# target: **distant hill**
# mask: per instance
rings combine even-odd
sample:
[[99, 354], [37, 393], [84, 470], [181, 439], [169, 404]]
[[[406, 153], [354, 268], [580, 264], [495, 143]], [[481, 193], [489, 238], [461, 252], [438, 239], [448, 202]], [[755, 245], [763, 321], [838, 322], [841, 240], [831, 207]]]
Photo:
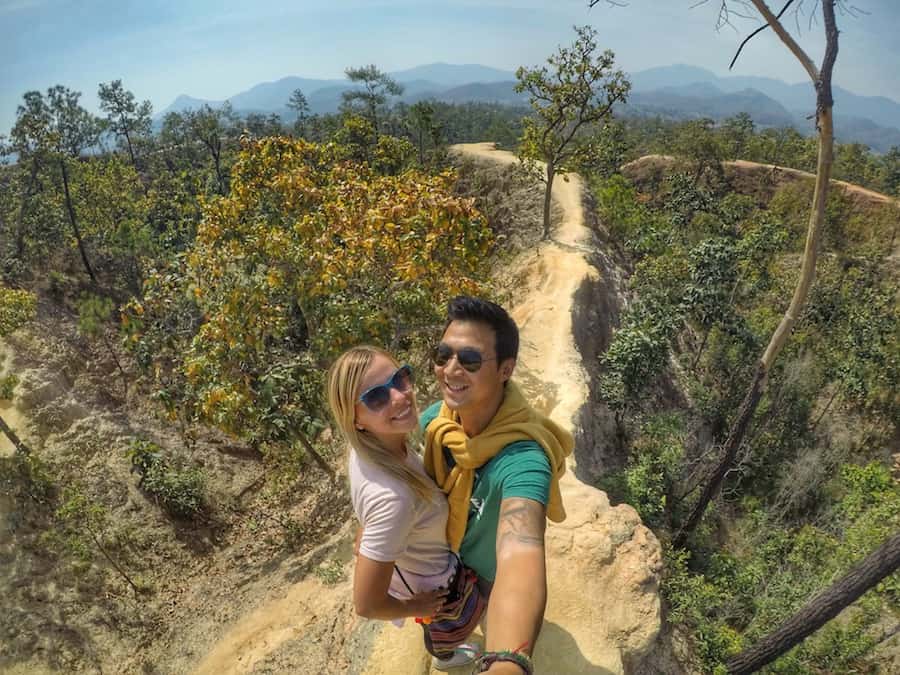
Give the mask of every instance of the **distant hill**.
[[[757, 125], [763, 127], [793, 126], [803, 133], [814, 132], [808, 118], [816, 105], [812, 84], [789, 84], [773, 78], [738, 76], [719, 77], [705, 68], [682, 64], [651, 68], [631, 74], [632, 90], [624, 114], [655, 115], [674, 120], [708, 117], [718, 121], [741, 112], [749, 113]], [[389, 73], [406, 88], [401, 101], [409, 103], [431, 98], [452, 103], [485, 102], [513, 105], [527, 104], [527, 97], [514, 93], [515, 73], [477, 64], [434, 63]], [[900, 142], [900, 103], [884, 97], [860, 96], [839, 87], [834, 87], [836, 136], [842, 142], [861, 142], [882, 153]], [[297, 87], [305, 93], [312, 113], [336, 112], [341, 102], [341, 93], [354, 86], [344, 79], [318, 79], [287, 77], [273, 82], [262, 83], [228, 98], [237, 113], [262, 112], [292, 117], [286, 103]], [[167, 112], [199, 107], [205, 104], [219, 106], [222, 101], [208, 101], [182, 95], [156, 116], [159, 121]]]
[[776, 101], [757, 90], [749, 89], [733, 93], [724, 93], [708, 85], [688, 85], [682, 88], [671, 87], [650, 91], [636, 91], [629, 96], [626, 113], [646, 115], [657, 115], [670, 119], [688, 119], [706, 117], [718, 120], [733, 116], [740, 112], [748, 111], [759, 126], [772, 127], [793, 126], [794, 118], [786, 108]]
[[515, 80], [514, 72], [501, 70], [477, 64], [468, 64], [458, 65], [442, 63], [435, 63], [427, 65], [419, 66], [406, 70], [394, 72], [390, 75], [399, 82], [406, 83], [415, 80], [424, 80], [437, 83], [446, 88], [472, 83], [486, 83], [508, 81]]
[[273, 111], [286, 110], [288, 101], [295, 90], [300, 88], [308, 98], [311, 92], [330, 87], [347, 88], [347, 81], [336, 79], [332, 80], [310, 79], [298, 77], [286, 77], [274, 82], [261, 83], [248, 90], [235, 95], [229, 98], [233, 107], [238, 110], [248, 110], [246, 109]]
[[[723, 92], [734, 93], [749, 89], [753, 89], [778, 102], [793, 115], [795, 125], [804, 130], [810, 127], [804, 119], [815, 111], [815, 91], [811, 83], [789, 84], [773, 78], [742, 76], [719, 77], [712, 72], [703, 68], [680, 64], [653, 68], [632, 75], [633, 92], [645, 92], [666, 88], [681, 88], [690, 87], [695, 93], [697, 86], [713, 86]], [[883, 151], [896, 144], [892, 139], [896, 131], [900, 130], [900, 103], [885, 97], [859, 95], [840, 87], [834, 86], [835, 114], [857, 120], [853, 122], [845, 121], [843, 133], [838, 133], [840, 140], [864, 142], [872, 147]], [[885, 130], [884, 135], [874, 131], [872, 125]], [[858, 131], [862, 136], [848, 138], [847, 133], [854, 134]]]
[[436, 97], [440, 100], [453, 103], [460, 103], [470, 101], [474, 101], [512, 105], [522, 105], [528, 103], [528, 97], [523, 94], [516, 93], [513, 88], [516, 81], [507, 81], [492, 83], [473, 83], [460, 86], [444, 91]]
[[900, 129], [892, 127], [885, 127], [878, 125], [869, 119], [835, 114], [834, 118], [835, 136], [838, 141], [863, 143], [880, 152], [885, 152], [895, 146], [900, 147]]
[[219, 101], [200, 99], [183, 94], [178, 96], [173, 103], [155, 116], [161, 118], [170, 112], [181, 112], [192, 109], [198, 109], [204, 105], [208, 105], [212, 107], [218, 107], [224, 104], [224, 101]]
[[[227, 98], [238, 113], [263, 112], [288, 113], [287, 102], [295, 89], [300, 88], [306, 96], [312, 112], [321, 113], [336, 112], [341, 101], [340, 93], [353, 87], [347, 79], [312, 79], [292, 76], [256, 85], [247, 90], [233, 95]], [[389, 73], [396, 80], [405, 86], [403, 101], [412, 102], [426, 98], [441, 98], [442, 94], [461, 86], [480, 83], [512, 82], [515, 78], [514, 73], [476, 64], [457, 65], [442, 63], [435, 63]], [[180, 112], [207, 104], [214, 106], [221, 105], [224, 101], [209, 101], [182, 95], [155, 116], [161, 118], [171, 111]], [[496, 92], [485, 90], [486, 96], [491, 100], [506, 100], [512, 93], [500, 95]], [[457, 95], [450, 93], [452, 99]]]

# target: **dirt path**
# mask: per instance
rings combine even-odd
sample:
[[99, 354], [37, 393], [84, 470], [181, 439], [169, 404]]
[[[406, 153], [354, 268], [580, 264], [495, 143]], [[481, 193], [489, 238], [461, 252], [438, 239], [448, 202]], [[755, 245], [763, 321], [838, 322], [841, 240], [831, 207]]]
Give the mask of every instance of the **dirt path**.
[[[270, 672], [263, 667], [270, 656], [290, 642], [307, 642], [306, 656], [311, 662], [305, 663], [302, 672], [343, 672], [343, 664], [335, 664], [329, 653], [335, 630], [345, 631], [347, 619], [351, 619], [348, 606], [352, 588], [347, 580], [333, 586], [327, 586], [312, 573], [300, 581], [288, 587], [284, 595], [262, 603], [232, 626], [227, 631], [202, 659], [193, 671], [197, 675], [220, 675], [228, 673]], [[290, 671], [301, 672], [296, 661], [292, 661]], [[346, 538], [351, 530], [348, 526], [337, 538]]]
[[[815, 174], [800, 170], [782, 166], [760, 163], [744, 160], [723, 161], [725, 167], [730, 166], [745, 169], [765, 169], [800, 178], [815, 180]], [[884, 203], [897, 202], [897, 200], [887, 195], [842, 180], [832, 179], [831, 184], [844, 188], [849, 194], [864, 197], [873, 202]], [[653, 162], [670, 163], [675, 161], [675, 157], [668, 155], [653, 154], [643, 156], [623, 166], [624, 171], [630, 166]]]
[[[725, 166], [732, 166], [750, 169], [760, 168], [760, 167], [774, 171], [778, 171], [790, 175], [815, 180], [815, 174], [795, 169], [768, 164], [764, 164], [743, 160], [726, 161]], [[886, 203], [897, 201], [889, 196], [842, 180], [832, 179], [831, 183], [843, 188], [850, 194], [863, 196], [875, 202]]]
[[[572, 322], [572, 306], [574, 293], [586, 277], [597, 278], [597, 270], [587, 263], [582, 252], [588, 248], [591, 234], [584, 225], [582, 202], [583, 183], [580, 177], [572, 174], [565, 181], [560, 174], [553, 183], [553, 198], [562, 211], [562, 219], [553, 232], [551, 241], [544, 243], [523, 262], [525, 287], [518, 293], [519, 301], [510, 310], [520, 329], [521, 349], [516, 375], [526, 381], [527, 393], [545, 399], [539, 403], [544, 412], [569, 430], [574, 432], [575, 416], [588, 397], [587, 376], [574, 342]], [[513, 153], [495, 150], [493, 143], [454, 145], [455, 151], [483, 161], [512, 164], [518, 161]]]
[[[724, 167], [733, 171], [742, 171], [750, 174], [764, 172], [771, 172], [772, 176], [790, 180], [801, 180], [815, 181], [815, 174], [791, 168], [742, 160], [723, 162]], [[900, 200], [884, 194], [844, 181], [832, 179], [831, 186], [841, 188], [846, 195], [867, 206], [892, 205], [900, 209]], [[620, 169], [625, 175], [630, 175], [630, 171], [640, 171], [649, 167], [660, 167], [667, 166], [675, 162], [676, 158], [670, 155], [652, 154], [643, 156], [624, 165]], [[895, 264], [900, 258], [900, 238], [895, 237], [895, 232], [884, 232], [886, 243], [894, 241], [892, 249], [887, 259]]]

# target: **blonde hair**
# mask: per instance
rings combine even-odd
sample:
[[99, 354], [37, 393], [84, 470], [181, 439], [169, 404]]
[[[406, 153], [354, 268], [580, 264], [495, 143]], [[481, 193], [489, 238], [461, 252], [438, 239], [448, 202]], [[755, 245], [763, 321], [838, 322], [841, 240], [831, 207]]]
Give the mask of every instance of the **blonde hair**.
[[338, 357], [329, 369], [326, 384], [328, 402], [337, 427], [349, 445], [357, 451], [362, 458], [409, 486], [415, 495], [424, 500], [433, 499], [437, 487], [432, 481], [412, 469], [394, 455], [372, 434], [358, 431], [355, 421], [355, 407], [358, 400], [360, 386], [364, 376], [376, 355], [382, 355], [398, 366], [392, 355], [380, 348], [366, 345], [351, 348]]

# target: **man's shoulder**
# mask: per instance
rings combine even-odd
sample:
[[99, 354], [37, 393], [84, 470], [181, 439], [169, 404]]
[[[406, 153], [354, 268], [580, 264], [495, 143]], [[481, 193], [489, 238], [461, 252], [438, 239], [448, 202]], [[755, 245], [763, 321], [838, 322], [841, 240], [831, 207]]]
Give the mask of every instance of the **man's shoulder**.
[[548, 502], [552, 473], [549, 460], [542, 447], [533, 440], [522, 440], [508, 444], [483, 467], [478, 480], [498, 491], [501, 499], [516, 497], [531, 499], [544, 504]]
[[436, 401], [425, 409], [420, 416], [420, 428], [424, 431], [430, 422], [438, 416], [441, 406], [441, 401]]
[[527, 467], [541, 468], [546, 466], [549, 470], [549, 460], [542, 446], [534, 440], [520, 440], [508, 444], [485, 465], [485, 470], [496, 471], [503, 471], [516, 470]]

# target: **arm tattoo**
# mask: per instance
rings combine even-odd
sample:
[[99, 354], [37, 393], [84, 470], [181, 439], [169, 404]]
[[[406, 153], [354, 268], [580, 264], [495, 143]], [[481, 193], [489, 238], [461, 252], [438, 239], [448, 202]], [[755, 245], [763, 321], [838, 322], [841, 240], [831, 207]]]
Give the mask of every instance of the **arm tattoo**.
[[544, 547], [545, 517], [545, 507], [537, 501], [522, 498], [510, 500], [501, 505], [497, 534], [497, 551], [501, 550], [506, 545], [519, 544], [529, 546]]

